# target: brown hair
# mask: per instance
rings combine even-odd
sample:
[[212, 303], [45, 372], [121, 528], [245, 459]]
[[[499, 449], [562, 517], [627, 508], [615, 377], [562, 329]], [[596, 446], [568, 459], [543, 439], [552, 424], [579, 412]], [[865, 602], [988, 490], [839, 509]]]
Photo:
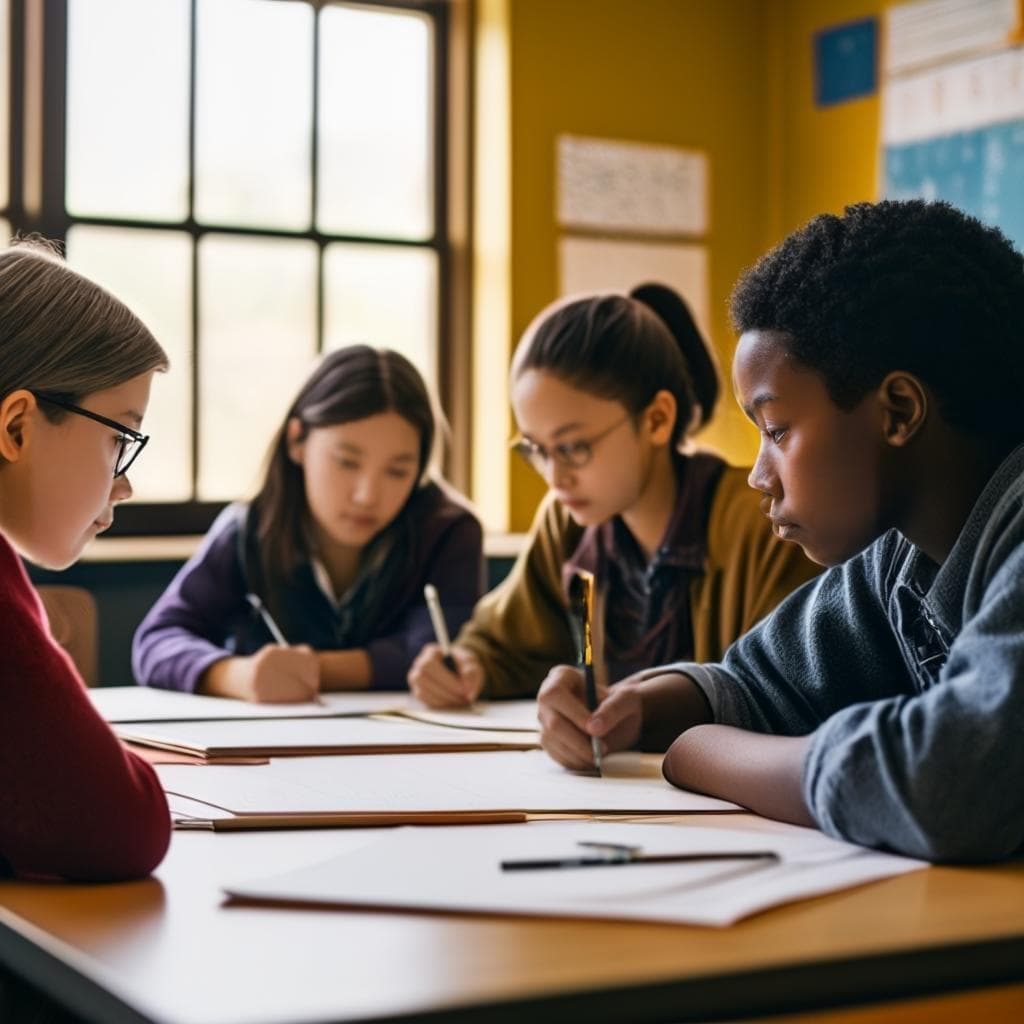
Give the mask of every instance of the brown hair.
[[[98, 285], [67, 267], [55, 251], [37, 240], [19, 242], [0, 253], [0, 399], [20, 388], [51, 394], [73, 402], [92, 393], [114, 387], [144, 373], [168, 368], [168, 357], [145, 325], [120, 301]], [[58, 420], [64, 411], [47, 403], [41, 407], [49, 418]]]
[[691, 430], [697, 431], [709, 421], [720, 393], [717, 366], [683, 299], [671, 288], [658, 284], [644, 284], [633, 289], [629, 296], [610, 294], [559, 302], [543, 311], [525, 332], [512, 361], [513, 379], [530, 369], [546, 371], [584, 392], [622, 403], [630, 414], [638, 416], [660, 390], [669, 390], [676, 399], [677, 413], [671, 442], [678, 446]]
[[356, 421], [392, 410], [410, 423], [420, 435], [419, 472], [421, 479], [426, 475], [434, 446], [435, 418], [430, 397], [423, 379], [412, 363], [398, 352], [355, 344], [327, 354], [297, 394], [270, 446], [264, 482], [253, 503], [262, 573], [268, 585], [263, 599], [277, 612], [276, 595], [301, 563], [309, 557], [307, 530], [308, 511], [302, 468], [288, 456], [288, 421], [299, 420], [302, 438], [312, 429]]

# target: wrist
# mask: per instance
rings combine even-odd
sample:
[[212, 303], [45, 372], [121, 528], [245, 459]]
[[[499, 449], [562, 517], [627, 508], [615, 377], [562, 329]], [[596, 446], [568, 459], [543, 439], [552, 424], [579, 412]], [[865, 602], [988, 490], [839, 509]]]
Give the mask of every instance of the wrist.
[[238, 688], [236, 666], [240, 659], [235, 656], [227, 656], [216, 661], [207, 667], [201, 675], [196, 689], [197, 693], [214, 696], [236, 697]]
[[634, 683], [639, 692], [642, 710], [641, 745], [643, 750], [665, 751], [681, 733], [694, 726], [713, 722], [713, 716], [710, 705], [701, 690], [691, 677], [681, 672], [667, 672]]

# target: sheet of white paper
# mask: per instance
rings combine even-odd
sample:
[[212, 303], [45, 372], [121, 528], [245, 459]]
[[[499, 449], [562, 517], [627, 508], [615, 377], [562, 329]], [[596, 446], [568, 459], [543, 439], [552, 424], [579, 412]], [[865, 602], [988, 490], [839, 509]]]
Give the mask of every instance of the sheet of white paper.
[[515, 747], [540, 746], [537, 731], [496, 731], [453, 729], [397, 718], [381, 720], [363, 717], [335, 717], [273, 720], [137, 723], [114, 724], [114, 731], [124, 740], [159, 747], [173, 747], [208, 756], [240, 754], [272, 757], [275, 753], [308, 750], [327, 752], [327, 748], [357, 752], [359, 748], [402, 747], [455, 747], [473, 744]]
[[[227, 893], [240, 897], [410, 909], [543, 916], [639, 920], [722, 926], [776, 905], [826, 893], [929, 866], [924, 863], [834, 841], [813, 830], [796, 828], [770, 833], [711, 828], [687, 828], [685, 823], [657, 825], [597, 822], [541, 822], [531, 824], [399, 829], [360, 849], [288, 873], [226, 886]], [[642, 847], [644, 854], [757, 851], [772, 850], [782, 861], [744, 861], [620, 866], [504, 872], [501, 860], [573, 857], [588, 854], [581, 841], [619, 843]]]
[[443, 754], [387, 754], [364, 758], [312, 757], [273, 760], [269, 765], [227, 766], [156, 765], [156, 770], [166, 791], [238, 813], [436, 812], [483, 811], [665, 813], [739, 811], [736, 804], [679, 790], [664, 781], [656, 765], [646, 769], [638, 755], [612, 755], [605, 759], [605, 777], [598, 778], [567, 772], [541, 751]]
[[322, 695], [323, 703], [279, 704], [254, 704], [243, 701], [136, 686], [102, 687], [89, 690], [88, 695], [103, 718], [110, 723], [137, 722], [272, 719], [363, 715], [400, 710], [411, 703], [411, 697], [401, 693], [334, 693]]
[[531, 731], [538, 730], [537, 700], [517, 700], [513, 701], [481, 701], [466, 709], [435, 710], [416, 706], [408, 706], [400, 713], [405, 717], [441, 726], [464, 729]]

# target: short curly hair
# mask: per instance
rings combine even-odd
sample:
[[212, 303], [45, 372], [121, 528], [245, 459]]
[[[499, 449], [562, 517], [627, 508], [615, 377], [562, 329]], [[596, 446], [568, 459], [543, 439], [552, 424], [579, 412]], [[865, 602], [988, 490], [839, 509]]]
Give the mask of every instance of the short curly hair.
[[738, 334], [757, 329], [785, 332], [784, 343], [793, 359], [823, 376], [830, 397], [841, 409], [850, 410], [891, 371], [904, 370], [917, 376], [936, 396], [941, 416], [957, 430], [1003, 448], [1024, 439], [1024, 260], [999, 229], [988, 227], [944, 202], [909, 200], [858, 204], [847, 207], [842, 216], [819, 215], [760, 259], [738, 282], [731, 299], [732, 322]]

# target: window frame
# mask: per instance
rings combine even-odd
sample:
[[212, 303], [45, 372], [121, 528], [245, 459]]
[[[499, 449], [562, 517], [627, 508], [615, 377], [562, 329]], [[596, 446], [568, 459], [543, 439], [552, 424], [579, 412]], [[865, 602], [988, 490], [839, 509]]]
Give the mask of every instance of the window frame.
[[[442, 408], [448, 410], [453, 441], [444, 464], [445, 473], [460, 490], [468, 488], [470, 398], [465, 394], [470, 372], [468, 259], [463, 251], [453, 253], [451, 227], [468, 236], [467, 118], [453, 131], [449, 107], [451, 92], [461, 93], [468, 78], [468, 15], [462, 0], [275, 0], [279, 2], [305, 4], [314, 10], [312, 69], [311, 225], [301, 231], [196, 222], [194, 215], [196, 119], [196, 15], [198, 0], [190, 0], [190, 49], [188, 137], [188, 217], [178, 222], [71, 215], [65, 205], [66, 119], [68, 0], [10, 0], [9, 204], [0, 211], [14, 231], [37, 232], [64, 245], [69, 229], [77, 225], [184, 232], [192, 242], [191, 279], [191, 365], [172, 372], [191, 372], [192, 422], [192, 499], [185, 502], [130, 502], [121, 507], [108, 536], [181, 535], [204, 533], [226, 504], [195, 499], [199, 462], [199, 240], [205, 236], [299, 239], [315, 242], [318, 254], [316, 313], [317, 352], [324, 351], [324, 253], [331, 242], [432, 250], [437, 258], [437, 392]], [[334, 5], [414, 11], [432, 18], [433, 235], [423, 240], [320, 232], [314, 223], [318, 189], [319, 10]], [[34, 149], [38, 154], [39, 209], [28, 209], [26, 187], [35, 175], [25, 164]], [[459, 190], [459, 206], [451, 205], [452, 184]]]

